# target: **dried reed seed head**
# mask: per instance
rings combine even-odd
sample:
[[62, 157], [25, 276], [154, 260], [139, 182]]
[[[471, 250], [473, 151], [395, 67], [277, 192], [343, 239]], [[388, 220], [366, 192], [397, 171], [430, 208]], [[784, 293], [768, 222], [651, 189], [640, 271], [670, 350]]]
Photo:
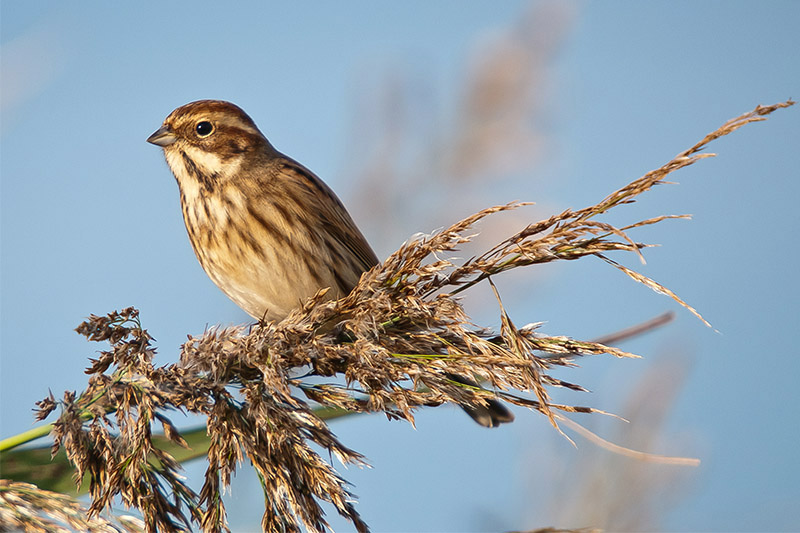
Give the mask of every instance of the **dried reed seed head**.
[[[264, 528], [299, 531], [302, 523], [311, 532], [325, 528], [319, 501], [329, 501], [361, 531], [367, 530], [351, 503], [353, 497], [343, 479], [313, 449], [311, 442], [350, 462], [361, 462], [361, 456], [342, 445], [308, 405], [292, 395], [291, 385], [298, 385], [309, 397], [332, 406], [364, 411], [377, 410], [412, 421], [416, 407], [452, 402], [481, 407], [497, 393], [452, 378], [450, 374], [480, 377], [499, 389], [502, 399], [540, 411], [554, 422], [564, 418], [555, 412], [596, 412], [592, 408], [551, 403], [547, 386], [580, 387], [547, 375], [553, 365], [571, 365], [576, 357], [604, 353], [627, 357], [632, 355], [600, 344], [541, 335], [533, 327], [517, 328], [501, 307], [501, 334], [473, 328], [453, 294], [500, 272], [528, 264], [596, 255], [609, 250], [637, 251], [623, 231], [586, 221], [644, 192], [674, 170], [697, 160], [704, 143], [791, 102], [741, 116], [659, 169], [644, 176], [592, 207], [566, 212], [529, 227], [481, 255], [457, 266], [426, 260], [469, 240], [464, 234], [479, 218], [514, 206], [489, 208], [433, 236], [416, 238], [362, 278], [349, 296], [333, 303], [316, 299], [283, 321], [254, 327], [250, 333], [239, 327], [213, 331], [184, 345], [186, 366], [152, 367], [150, 338], [140, 326], [135, 309], [89, 319], [77, 329], [88, 338], [110, 340], [113, 375], [100, 374], [112, 366], [93, 368], [94, 376], [84, 394], [65, 393], [53, 436], [78, 469], [91, 475], [92, 513], [108, 506], [116, 495], [142, 511], [148, 529], [175, 530], [192, 520], [208, 531], [227, 530], [220, 492], [243, 457], [249, 457], [263, 478], [265, 495]], [[169, 407], [207, 414], [211, 445], [205, 484], [198, 497], [178, 477], [174, 460], [152, 448], [150, 425], [163, 421], [157, 410]], [[345, 375], [349, 386], [305, 384], [289, 375], [291, 368], [308, 364]], [[659, 290], [659, 285], [625, 270], [634, 279]], [[316, 330], [330, 320], [342, 327]], [[506, 388], [525, 392], [531, 398], [510, 394]], [[43, 411], [51, 409], [52, 399], [41, 404]], [[645, 220], [627, 228], [651, 223]]]

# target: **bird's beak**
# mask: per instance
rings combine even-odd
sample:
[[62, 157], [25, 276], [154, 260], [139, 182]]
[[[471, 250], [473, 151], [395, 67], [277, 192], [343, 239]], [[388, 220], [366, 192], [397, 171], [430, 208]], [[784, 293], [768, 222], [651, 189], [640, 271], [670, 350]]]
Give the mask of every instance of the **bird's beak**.
[[166, 126], [162, 126], [150, 136], [147, 138], [147, 142], [156, 145], [163, 147], [168, 146], [172, 144], [177, 140], [177, 136]]

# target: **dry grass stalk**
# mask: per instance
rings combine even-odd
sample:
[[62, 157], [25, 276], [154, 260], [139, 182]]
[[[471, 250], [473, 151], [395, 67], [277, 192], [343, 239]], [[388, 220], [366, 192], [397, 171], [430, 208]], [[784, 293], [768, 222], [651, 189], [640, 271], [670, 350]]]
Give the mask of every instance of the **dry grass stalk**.
[[23, 531], [31, 533], [68, 533], [72, 531], [83, 531], [91, 533], [133, 533], [145, 531], [140, 519], [130, 516], [120, 516], [112, 520], [99, 516], [88, 516], [87, 510], [77, 501], [60, 493], [42, 490], [31, 484], [4, 480], [0, 480], [0, 531]]
[[[453, 89], [440, 93], [441, 87], [429, 86], [430, 78], [413, 66], [393, 64], [387, 70], [377, 65], [367, 76], [359, 75], [360, 92], [353, 115], [352, 154], [344, 158], [350, 164], [342, 170], [339, 181], [350, 189], [348, 206], [356, 220], [368, 220], [368, 236], [375, 236], [379, 255], [392, 252], [379, 244], [402, 242], [410, 232], [441, 227], [483, 206], [499, 186], [511, 190], [529, 186], [538, 174], [530, 171], [553, 150], [549, 130], [556, 107], [550, 96], [556, 91], [553, 70], [575, 20], [575, 7], [563, 2], [531, 2], [509, 26], [492, 27], [481, 33], [471, 46]], [[477, 243], [496, 243], [495, 235], [506, 235], [510, 216], [484, 221]], [[520, 225], [531, 220], [518, 214]], [[524, 182], [512, 183], [524, 175]]]
[[[648, 455], [631, 462], [628, 451], [608, 453], [609, 444], [601, 444], [595, 447], [584, 448], [581, 454], [568, 460], [561, 457], [551, 458], [553, 482], [548, 485], [547, 496], [543, 501], [531, 501], [527, 518], [535, 523], [545, 520], [554, 525], [565, 527], [574, 524], [589, 524], [603, 531], [654, 531], [659, 529], [665, 515], [677, 502], [690, 497], [690, 475], [686, 469], [672, 468], [653, 462], [653, 457]], [[686, 382], [689, 366], [684, 354], [672, 352], [659, 357], [638, 382], [631, 384], [630, 391], [617, 412], [630, 423], [608, 425], [604, 420], [595, 420], [597, 428], [606, 426], [603, 432], [611, 435], [614, 442], [625, 443], [637, 449], [655, 450], [663, 447], [667, 441], [670, 448], [687, 446], [686, 437], [667, 436], [666, 423], [674, 409], [680, 390]], [[540, 469], [532, 467], [530, 473], [531, 486], [547, 483]]]
[[[455, 295], [493, 275], [526, 265], [598, 255], [636, 280], [673, 297], [693, 313], [698, 314], [662, 286], [605, 257], [616, 250], [640, 254], [645, 245], [630, 239], [627, 231], [670, 218], [658, 217], [617, 228], [594, 219], [614, 207], [630, 202], [674, 172], [712, 154], [699, 153], [709, 142], [794, 103], [790, 101], [755, 110], [732, 120], [668, 163], [585, 209], [565, 212], [528, 226], [482, 254], [457, 264], [442, 257], [470, 241], [472, 226], [485, 217], [522, 206], [519, 202], [485, 209], [438, 233], [409, 240], [382, 264], [365, 273], [351, 294], [339, 301], [323, 302], [320, 293], [281, 322], [211, 330], [184, 343], [179, 364], [154, 368], [151, 339], [132, 308], [87, 320], [77, 330], [91, 340], [111, 342], [111, 349], [92, 362], [88, 387], [80, 396], [67, 392], [59, 403], [52, 396], [40, 403], [40, 419], [60, 405], [62, 413], [54, 428], [55, 448], [64, 446], [80, 480], [88, 473], [93, 515], [110, 506], [115, 497], [142, 512], [147, 530], [177, 531], [195, 522], [206, 531], [227, 531], [222, 494], [238, 464], [247, 458], [261, 477], [265, 498], [262, 526], [267, 531], [323, 531], [327, 526], [319, 501], [328, 501], [360, 531], [368, 530], [355, 509], [346, 481], [311, 447], [315, 444], [345, 463], [364, 464], [364, 457], [341, 444], [297, 392], [324, 406], [359, 412], [378, 412], [413, 423], [416, 408], [447, 403], [476, 406], [495, 396], [541, 412], [557, 427], [558, 412], [597, 412], [593, 408], [551, 403], [548, 387], [583, 388], [548, 375], [552, 366], [572, 366], [576, 357], [600, 354], [629, 357], [634, 355], [600, 343], [539, 334], [537, 323], [517, 328], [500, 304], [502, 323], [500, 333], [474, 327]], [[151, 444], [152, 423], [160, 423], [168, 437], [179, 443], [182, 437], [163, 414], [169, 409], [205, 414], [211, 443], [204, 485], [198, 495], [185, 484], [172, 457]], [[344, 376], [345, 383], [306, 383], [291, 372], [302, 367], [322, 377]], [[469, 386], [452, 376], [475, 376], [488, 387]]]

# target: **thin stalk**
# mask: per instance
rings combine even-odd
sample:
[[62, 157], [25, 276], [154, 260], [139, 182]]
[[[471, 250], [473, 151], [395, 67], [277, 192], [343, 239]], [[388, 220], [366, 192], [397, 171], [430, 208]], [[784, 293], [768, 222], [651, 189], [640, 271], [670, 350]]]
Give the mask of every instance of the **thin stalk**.
[[5, 452], [21, 445], [43, 437], [49, 434], [53, 427], [54, 423], [48, 423], [33, 428], [24, 432], [2, 440], [0, 440], [0, 452]]

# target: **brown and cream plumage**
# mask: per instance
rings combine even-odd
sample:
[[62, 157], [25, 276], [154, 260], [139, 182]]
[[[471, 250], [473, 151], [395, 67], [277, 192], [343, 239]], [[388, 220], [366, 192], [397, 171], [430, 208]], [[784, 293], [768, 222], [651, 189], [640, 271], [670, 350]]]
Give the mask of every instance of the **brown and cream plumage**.
[[[147, 140], [163, 148], [167, 162], [178, 182], [184, 221], [195, 253], [207, 274], [235, 303], [256, 319], [281, 320], [320, 289], [329, 287], [327, 298], [341, 298], [350, 292], [364, 272], [378, 263], [378, 259], [341, 202], [326, 184], [305, 167], [276, 150], [242, 109], [232, 103], [213, 100], [200, 100], [175, 109]], [[490, 400], [485, 408], [464, 408], [481, 425], [493, 427], [513, 419], [513, 415], [498, 401]], [[452, 377], [463, 384], [477, 385], [466, 378]]]
[[184, 219], [193, 248], [201, 264], [212, 280], [238, 305], [254, 318], [281, 319], [321, 288], [330, 287], [329, 298], [341, 298], [352, 289], [362, 273], [378, 263], [377, 257], [334, 192], [307, 168], [276, 150], [240, 108], [228, 102], [204, 100], [185, 105], [172, 112], [148, 141], [163, 147], [167, 161], [178, 182]]

